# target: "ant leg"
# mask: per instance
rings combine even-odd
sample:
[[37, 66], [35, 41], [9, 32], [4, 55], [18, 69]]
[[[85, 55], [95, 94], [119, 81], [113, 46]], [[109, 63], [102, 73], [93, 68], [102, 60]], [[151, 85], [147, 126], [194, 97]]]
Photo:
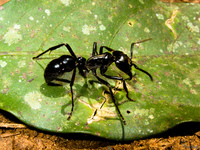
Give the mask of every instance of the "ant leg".
[[76, 67], [73, 71], [73, 74], [71, 79], [70, 86], [72, 97], [72, 106], [71, 111], [68, 118], [66, 119], [69, 120], [70, 120], [71, 117], [73, 112], [74, 106], [74, 102], [73, 93], [73, 89], [72, 88], [74, 83], [76, 72]]
[[95, 56], [95, 54], [98, 55], [97, 50], [97, 42], [94, 42], [93, 45], [93, 49], [92, 56]]
[[[153, 38], [148, 38], [150, 39], [147, 39], [137, 42], [131, 44], [131, 58], [132, 60], [133, 50], [133, 46], [136, 44], [140, 43], [145, 42], [152, 39]], [[99, 54], [102, 54], [103, 52], [103, 48], [104, 48], [111, 52], [116, 51], [114, 50], [113, 49], [106, 46], [101, 46], [100, 49]]]
[[[73, 93], [73, 89], [72, 88], [74, 83], [76, 72], [76, 67], [73, 71], [72, 77], [71, 80], [57, 78], [53, 80], [64, 82], [69, 83], [70, 83], [70, 88], [72, 99], [72, 106], [71, 111], [68, 118], [67, 119], [67, 120], [71, 120], [69, 119], [71, 118], [74, 107], [74, 102]], [[62, 86], [59, 84], [51, 82], [47, 82], [48, 85], [57, 86]]]
[[50, 52], [59, 48], [63, 46], [65, 44], [61, 44], [51, 47], [37, 56], [32, 58], [33, 59], [37, 59], [41, 56], [50, 51]]
[[134, 100], [129, 97], [129, 93], [127, 88], [125, 80], [121, 77], [112, 76], [108, 75], [107, 75], [104, 73], [106, 72], [101, 70], [100, 72], [102, 76], [106, 77], [107, 78], [117, 80], [121, 80], [123, 83], [123, 87], [126, 93], [126, 97], [131, 101], [135, 101], [134, 102], [136, 101]]
[[[149, 75], [151, 74], [146, 71], [140, 68], [131, 61], [131, 66], [133, 66], [137, 69], [146, 74], [150, 77], [151, 81], [153, 81], [153, 79], [151, 75]], [[152, 38], [148, 38], [150, 39], [147, 39], [137, 42], [131, 44], [131, 55], [130, 59], [132, 59], [133, 53], [133, 46], [136, 44], [148, 41], [148, 40], [152, 40]]]
[[153, 80], [153, 76], [152, 78], [151, 74], [144, 70], [138, 67], [138, 66], [131, 62], [131, 66], [133, 66], [138, 70], [139, 70], [144, 73], [148, 75], [150, 78], [152, 82]]
[[125, 126], [126, 124], [126, 122], [119, 109], [117, 105], [116, 104], [113, 92], [112, 93], [111, 85], [106, 81], [97, 76], [96, 71], [97, 70], [93, 70], [92, 72], [93, 74], [98, 80], [99, 81], [103, 84], [107, 86], [109, 89], [112, 99], [113, 103], [114, 103], [115, 107], [117, 110], [117, 111], [121, 118]]
[[82, 68], [79, 66], [78, 65], [79, 73], [82, 77], [86, 78], [86, 76], [89, 71], [87, 70], [83, 71], [83, 68]]
[[69, 51], [72, 56], [77, 60], [77, 58], [75, 54], [72, 49], [68, 43], [63, 44], [65, 45], [65, 46]]
[[131, 55], [130, 59], [132, 59], [133, 53], [133, 46], [136, 44], [148, 41], [148, 40], [152, 40], [152, 38], [148, 38], [150, 39], [147, 39], [137, 42], [131, 44]]
[[51, 51], [55, 50], [63, 46], [65, 46], [73, 57], [76, 59], [77, 59], [77, 58], [73, 51], [69, 45], [69, 44], [66, 43], [65, 45], [64, 43], [51, 47], [37, 56], [32, 58], [33, 59], [39, 59], [39, 57], [50, 51], [51, 54]]
[[114, 50], [113, 49], [106, 46], [101, 46], [100, 49], [99, 54], [103, 54], [103, 48], [104, 48], [111, 52], [116, 51]]

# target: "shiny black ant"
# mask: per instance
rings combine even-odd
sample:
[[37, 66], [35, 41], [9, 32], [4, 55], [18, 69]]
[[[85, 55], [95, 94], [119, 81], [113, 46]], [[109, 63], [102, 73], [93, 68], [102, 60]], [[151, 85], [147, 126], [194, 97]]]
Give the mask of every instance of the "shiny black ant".
[[[63, 55], [60, 57], [51, 61], [47, 66], [44, 72], [44, 77], [47, 84], [55, 86], [60, 84], [55, 83], [53, 82], [54, 80], [63, 82], [70, 83], [70, 88], [72, 96], [72, 106], [71, 111], [67, 120], [71, 120], [70, 119], [72, 115], [74, 106], [73, 89], [72, 89], [74, 82], [76, 74], [76, 69], [78, 68], [80, 75], [85, 78], [88, 72], [91, 71], [94, 76], [96, 77], [99, 82], [107, 86], [111, 95], [112, 100], [115, 106], [117, 111], [121, 118], [124, 124], [126, 125], [126, 122], [119, 109], [115, 101], [115, 98], [110, 84], [106, 81], [101, 78], [97, 75], [96, 71], [99, 67], [100, 71], [100, 74], [105, 77], [109, 79], [120, 80], [123, 82], [123, 87], [126, 93], [126, 96], [129, 100], [134, 101], [129, 96], [129, 95], [125, 80], [121, 77], [117, 76], [112, 76], [105, 74], [109, 66], [114, 62], [119, 70], [120, 70], [129, 76], [129, 80], [131, 80], [133, 76], [131, 70], [133, 65], [136, 69], [137, 69], [148, 75], [153, 82], [153, 79], [151, 75], [146, 71], [142, 69], [141, 69], [131, 61], [133, 53], [133, 46], [136, 44], [144, 42], [152, 39], [147, 39], [142, 41], [134, 43], [131, 44], [131, 56], [130, 58], [125, 54], [121, 51], [114, 50], [106, 46], [101, 46], [98, 54], [97, 49], [97, 44], [98, 43], [94, 42], [92, 56], [87, 59], [89, 60], [87, 60], [83, 57], [77, 57], [74, 53], [69, 44], [60, 44], [52, 47], [43, 52], [37, 56], [32, 58], [35, 59], [40, 59], [38, 58], [48, 52], [52, 52], [52, 51], [64, 46], [67, 48], [71, 55]], [[64, 79], [60, 78], [63, 74], [67, 72], [70, 72], [73, 71], [72, 75], [71, 80]], [[108, 52], [103, 52], [104, 47]]]

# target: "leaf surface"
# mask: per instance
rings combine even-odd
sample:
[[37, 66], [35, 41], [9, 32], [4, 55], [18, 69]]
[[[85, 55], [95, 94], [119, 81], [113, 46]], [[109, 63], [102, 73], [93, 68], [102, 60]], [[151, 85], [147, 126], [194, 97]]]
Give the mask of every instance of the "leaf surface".
[[[20, 1], [13, 0], [3, 6], [0, 11], [0, 91], [0, 108], [11, 113], [27, 124], [40, 129], [54, 132], [71, 133], [80, 132], [117, 140], [128, 140], [137, 139], [160, 133], [180, 123], [190, 121], [199, 121], [200, 112], [199, 93], [200, 78], [199, 53], [200, 38], [199, 29], [200, 24], [199, 17], [199, 4], [169, 4], [156, 1], [131, 0], [123, 2], [119, 1], [112, 2], [102, 1], [71, 1], [57, 0], [53, 2], [40, 0]], [[130, 49], [131, 43], [143, 40], [149, 38], [153, 39], [135, 46], [133, 52], [134, 57], [133, 60], [138, 66], [152, 74], [154, 80], [152, 83], [147, 75], [133, 68], [133, 74], [136, 74], [132, 81], [127, 81], [127, 85], [131, 97], [137, 102], [132, 102], [127, 100], [122, 84], [114, 80], [106, 79], [111, 85], [118, 89], [113, 90], [118, 106], [128, 125], [123, 125], [107, 92], [108, 88], [102, 84], [96, 83], [90, 84], [89, 80], [96, 80], [90, 71], [86, 80], [77, 73], [73, 88], [75, 101], [74, 111], [70, 121], [66, 120], [71, 109], [71, 97], [69, 83], [62, 86], [48, 86], [45, 82], [43, 75], [46, 65], [53, 59], [65, 54], [69, 55], [68, 50], [63, 47], [58, 50], [45, 54], [41, 60], [35, 61], [31, 59], [50, 47], [67, 42], [72, 48], [75, 54], [87, 58], [91, 56], [93, 42], [97, 42], [99, 47], [103, 45], [122, 51], [130, 57]], [[109, 69], [107, 74], [116, 76], [122, 73], [117, 69], [114, 64]], [[69, 73], [62, 78], [71, 78], [71, 74]], [[92, 119], [94, 113], [97, 108], [97, 115]], [[101, 106], [105, 99], [106, 102], [101, 109]]]

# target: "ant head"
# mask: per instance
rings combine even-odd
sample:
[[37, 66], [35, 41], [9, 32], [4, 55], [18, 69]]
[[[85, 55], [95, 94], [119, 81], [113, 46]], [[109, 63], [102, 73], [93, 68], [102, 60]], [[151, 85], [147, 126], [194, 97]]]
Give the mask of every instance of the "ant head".
[[132, 78], [132, 74], [131, 70], [132, 64], [131, 60], [127, 55], [120, 51], [114, 51], [113, 54], [115, 63], [118, 68], [119, 69], [125, 73], [129, 76], [129, 80], [133, 79]]

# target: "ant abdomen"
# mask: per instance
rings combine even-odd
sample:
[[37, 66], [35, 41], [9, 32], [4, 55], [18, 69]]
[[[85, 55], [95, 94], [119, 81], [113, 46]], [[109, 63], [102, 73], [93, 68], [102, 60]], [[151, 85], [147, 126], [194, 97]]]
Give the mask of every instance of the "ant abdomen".
[[75, 60], [72, 56], [68, 55], [62, 55], [62, 56], [58, 58], [51, 61], [47, 66], [44, 72], [44, 77], [47, 84], [51, 84], [52, 81], [56, 79], [58, 79], [58, 77], [60, 77], [66, 72], [71, 72], [75, 67]]

